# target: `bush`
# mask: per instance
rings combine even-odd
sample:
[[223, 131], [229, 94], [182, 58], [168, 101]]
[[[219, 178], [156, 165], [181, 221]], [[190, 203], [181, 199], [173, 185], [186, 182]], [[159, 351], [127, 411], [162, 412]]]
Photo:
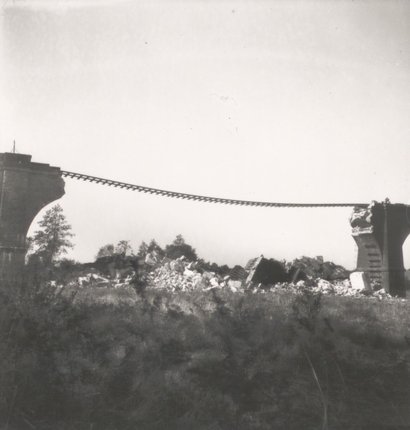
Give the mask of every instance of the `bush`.
[[187, 244], [181, 235], [178, 235], [172, 244], [166, 246], [165, 251], [165, 256], [171, 259], [175, 259], [179, 258], [183, 256], [190, 261], [194, 261], [198, 259], [195, 249], [191, 245]]
[[[410, 316], [408, 303], [397, 301], [378, 302], [370, 299], [352, 299], [318, 296], [307, 293], [295, 295], [285, 293], [235, 294], [225, 290], [187, 293], [148, 290], [136, 302], [117, 305], [84, 303], [58, 289], [42, 284], [19, 289], [2, 289], [0, 297], [1, 322], [0, 327], [0, 425], [11, 430], [37, 429], [86, 430], [140, 429], [149, 430], [171, 429], [238, 430], [354, 429], [395, 428], [400, 424], [409, 425], [410, 376], [408, 369], [410, 349], [406, 339]], [[117, 294], [113, 289], [106, 294]]]

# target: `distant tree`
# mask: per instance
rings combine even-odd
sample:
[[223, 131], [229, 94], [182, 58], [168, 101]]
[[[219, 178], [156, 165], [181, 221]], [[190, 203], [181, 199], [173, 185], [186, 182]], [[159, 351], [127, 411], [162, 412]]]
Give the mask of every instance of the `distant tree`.
[[195, 249], [190, 245], [186, 243], [182, 235], [177, 235], [175, 239], [171, 244], [166, 246], [165, 250], [165, 254], [168, 258], [175, 259], [184, 256], [188, 260], [193, 261], [197, 260], [197, 255]]
[[178, 235], [177, 235], [172, 244], [176, 246], [181, 246], [185, 245], [185, 241], [182, 235], [180, 234]]
[[229, 274], [231, 269], [230, 269], [228, 265], [224, 264], [226, 265], [218, 266], [218, 268], [217, 273], [221, 275], [221, 276], [225, 276]]
[[137, 256], [143, 259], [145, 259], [146, 256], [149, 251], [148, 250], [148, 244], [147, 246], [146, 242], [142, 241], [142, 242], [139, 247], [138, 251]]
[[202, 271], [207, 271], [214, 272], [219, 275], [224, 276], [225, 276], [231, 273], [231, 269], [226, 265], [219, 266], [217, 263], [206, 262], [206, 261], [202, 259], [198, 259], [197, 262], [197, 270]]
[[96, 256], [96, 260], [97, 259], [114, 255], [114, 251], [115, 249], [113, 244], [106, 244], [100, 248]]
[[149, 244], [147, 249], [149, 253], [156, 251], [160, 256], [164, 255], [164, 251], [158, 244], [154, 239], [152, 239]]
[[119, 241], [115, 248], [115, 254], [126, 256], [130, 256], [134, 255], [133, 249], [128, 240], [122, 240], [120, 241]]
[[38, 223], [40, 229], [35, 232], [32, 238], [29, 239], [29, 243], [33, 250], [33, 254], [35, 254], [41, 258], [45, 264], [49, 265], [57, 261], [60, 256], [67, 253], [70, 248], [74, 246], [70, 239], [74, 236], [71, 231], [71, 225], [68, 224], [62, 208], [59, 204], [57, 204], [47, 211], [42, 219]]

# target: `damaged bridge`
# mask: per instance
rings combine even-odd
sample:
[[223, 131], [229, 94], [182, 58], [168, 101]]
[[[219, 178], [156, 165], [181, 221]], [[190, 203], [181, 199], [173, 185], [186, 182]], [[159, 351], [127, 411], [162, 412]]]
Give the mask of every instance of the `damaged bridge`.
[[40, 210], [53, 201], [61, 198], [64, 194], [64, 183], [60, 169], [47, 164], [31, 162], [31, 155], [4, 153], [0, 155], [0, 179], [1, 183], [0, 198], [0, 282], [12, 282], [18, 280], [22, 274], [26, 251], [26, 238], [27, 232], [33, 220]]
[[20, 278], [23, 271], [26, 248], [26, 237], [28, 229], [34, 218], [43, 207], [64, 195], [64, 177], [91, 182], [98, 184], [162, 196], [210, 203], [260, 207], [289, 208], [309, 207], [313, 208], [326, 207], [353, 207], [353, 213], [350, 219], [353, 237], [358, 247], [357, 271], [364, 272], [376, 288], [383, 288], [392, 295], [404, 297], [406, 292], [402, 246], [410, 231], [410, 206], [402, 204], [392, 204], [387, 200], [383, 202], [373, 202], [369, 205], [362, 203], [286, 203], [239, 200], [190, 194], [141, 186], [93, 176], [61, 170], [46, 164], [32, 162], [30, 155], [10, 153], [2, 153], [0, 157], [0, 282], [13, 281]]
[[402, 247], [410, 232], [410, 206], [402, 204], [392, 204], [386, 199], [383, 203], [373, 202], [366, 208], [355, 207], [350, 220], [352, 228], [352, 235], [358, 246], [357, 270], [366, 273], [372, 284], [377, 287], [383, 288], [392, 295], [404, 297], [406, 293], [405, 278], [405, 272]]

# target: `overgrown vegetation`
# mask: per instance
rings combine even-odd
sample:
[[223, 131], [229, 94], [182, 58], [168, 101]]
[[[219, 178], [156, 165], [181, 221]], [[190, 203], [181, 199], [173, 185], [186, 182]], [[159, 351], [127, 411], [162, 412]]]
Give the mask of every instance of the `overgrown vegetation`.
[[391, 429], [410, 424], [409, 407], [410, 396], [409, 357], [409, 304], [399, 301], [379, 301], [285, 294], [239, 295], [225, 291], [170, 294], [163, 291], [145, 291], [136, 304], [106, 305], [75, 302], [74, 298], [55, 291], [50, 287], [30, 285], [20, 291], [3, 289], [1, 299], [0, 352], [0, 416], [3, 429], [136, 429], [262, 429]]
[[[25, 286], [1, 285], [0, 294], [0, 428], [10, 430], [135, 430], [346, 430], [389, 430], [410, 428], [410, 305], [405, 301], [323, 296], [304, 290], [299, 295], [283, 291], [254, 294], [249, 290], [238, 294], [226, 289], [173, 293], [169, 291], [144, 288], [144, 278], [137, 269], [137, 260], [126, 240], [115, 246], [102, 247], [95, 263], [101, 272], [109, 272], [112, 264], [125, 270], [131, 269], [139, 275], [132, 283], [134, 300], [98, 301], [100, 295], [121, 297], [126, 291], [113, 288], [90, 289], [90, 297], [68, 288], [60, 288], [46, 280], [58, 275], [61, 280], [77, 269], [77, 264], [70, 261], [28, 267], [28, 276]], [[141, 259], [149, 254], [180, 256], [182, 250], [196, 253], [192, 247], [188, 248], [181, 237], [163, 250], [154, 240], [148, 245], [142, 244], [138, 253]], [[201, 261], [202, 267], [224, 268]]]

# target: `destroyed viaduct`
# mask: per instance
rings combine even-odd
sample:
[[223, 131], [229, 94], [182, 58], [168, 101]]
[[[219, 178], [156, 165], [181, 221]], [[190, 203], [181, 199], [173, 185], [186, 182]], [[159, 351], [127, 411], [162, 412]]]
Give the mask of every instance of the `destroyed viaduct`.
[[[38, 212], [48, 204], [64, 196], [64, 184], [63, 175], [73, 178], [90, 180], [97, 183], [173, 197], [218, 203], [239, 204], [249, 203], [255, 206], [277, 206], [281, 204], [257, 202], [245, 202], [201, 196], [194, 196], [161, 190], [157, 190], [64, 171], [46, 164], [32, 162], [30, 155], [3, 152], [0, 156], [0, 179], [1, 183], [0, 200], [0, 282], [14, 282], [21, 278], [25, 260], [27, 231]], [[372, 283], [383, 288], [392, 295], [404, 297], [406, 292], [402, 246], [410, 232], [410, 206], [402, 204], [392, 204], [387, 200], [381, 203], [373, 202], [367, 207], [361, 205], [354, 208], [351, 218], [352, 234], [358, 248], [357, 271], [365, 273]], [[348, 204], [342, 204], [339, 206], [355, 206]], [[287, 206], [299, 206], [288, 204]]]
[[26, 238], [27, 232], [33, 220], [40, 210], [48, 204], [64, 195], [64, 182], [59, 168], [44, 164], [31, 162], [31, 156], [27, 155], [11, 153], [2, 153], [0, 157], [0, 179], [1, 183], [0, 202], [0, 280], [4, 282], [13, 282], [21, 276], [26, 254]]

